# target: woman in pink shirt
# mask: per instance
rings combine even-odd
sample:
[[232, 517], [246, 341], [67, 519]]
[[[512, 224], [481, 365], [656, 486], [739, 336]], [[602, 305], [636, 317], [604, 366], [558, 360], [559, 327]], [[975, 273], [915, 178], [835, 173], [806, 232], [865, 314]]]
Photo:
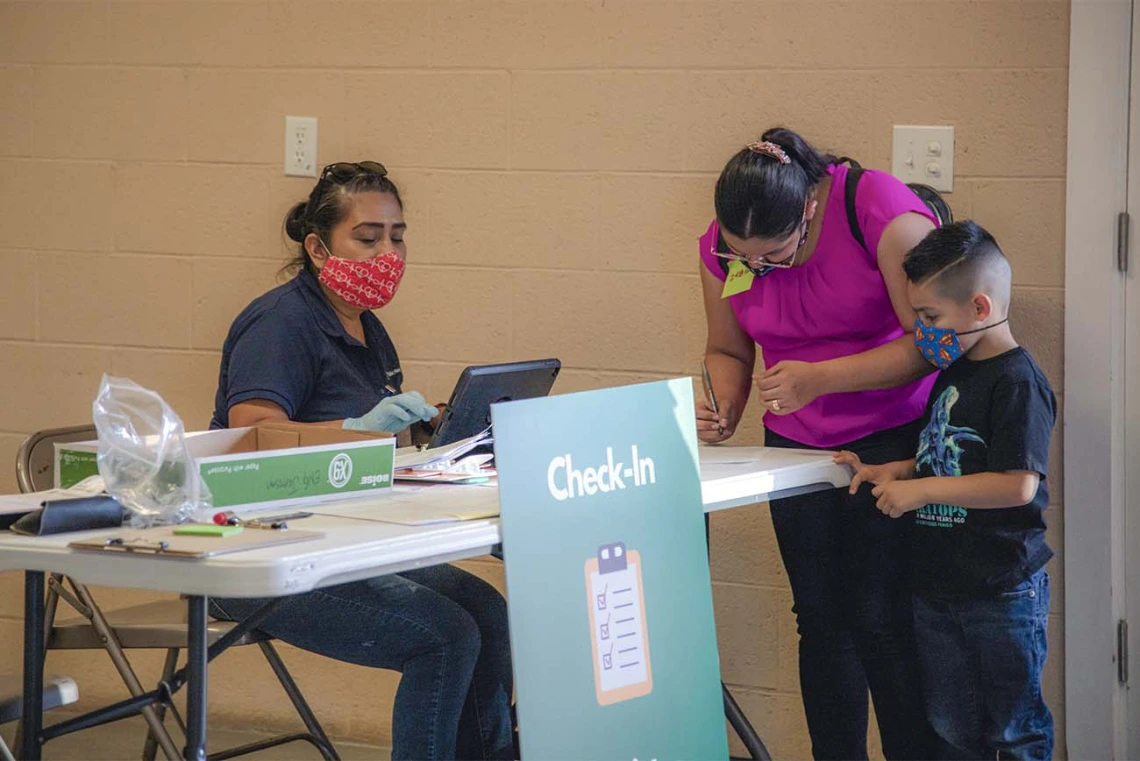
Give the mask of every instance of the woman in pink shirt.
[[[723, 442], [733, 436], [755, 380], [764, 415], [767, 446], [852, 450], [866, 462], [879, 463], [914, 457], [921, 415], [934, 378], [909, 333], [916, 317], [907, 303], [902, 258], [936, 223], [915, 193], [889, 174], [867, 170], [858, 182], [853, 210], [866, 246], [857, 241], [848, 222], [845, 189], [848, 168], [837, 158], [819, 152], [793, 131], [774, 128], [731, 158], [716, 183], [716, 218], [700, 241], [701, 273], [708, 326], [706, 358], [720, 414], [698, 403], [698, 436], [707, 443]], [[771, 513], [783, 561], [790, 578], [799, 633], [801, 688], [815, 759], [865, 759], [869, 688], [873, 697], [886, 759], [920, 759], [934, 757], [933, 737], [923, 713], [914, 646], [907, 569], [909, 523], [888, 518], [877, 510], [868, 486], [851, 497], [844, 488], [772, 501]], [[758, 345], [767, 370], [753, 378]]]

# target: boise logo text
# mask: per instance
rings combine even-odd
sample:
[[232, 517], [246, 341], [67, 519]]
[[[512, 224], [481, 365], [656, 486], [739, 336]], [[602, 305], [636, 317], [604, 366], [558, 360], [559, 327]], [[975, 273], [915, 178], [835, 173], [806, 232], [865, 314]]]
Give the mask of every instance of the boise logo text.
[[328, 471], [328, 481], [333, 488], [340, 489], [347, 485], [351, 478], [353, 467], [352, 459], [346, 454], [340, 453], [335, 456], [330, 463]]

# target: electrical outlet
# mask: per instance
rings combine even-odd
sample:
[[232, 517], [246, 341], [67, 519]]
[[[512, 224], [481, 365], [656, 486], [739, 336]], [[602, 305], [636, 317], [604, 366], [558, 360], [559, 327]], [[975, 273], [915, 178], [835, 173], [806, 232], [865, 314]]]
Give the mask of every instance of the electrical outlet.
[[287, 176], [317, 177], [317, 119], [312, 117], [285, 116], [285, 140], [284, 171]]
[[950, 126], [901, 126], [895, 125], [893, 136], [892, 174], [907, 183], [920, 183], [928, 185], [941, 192], [953, 192], [954, 146], [954, 128]]

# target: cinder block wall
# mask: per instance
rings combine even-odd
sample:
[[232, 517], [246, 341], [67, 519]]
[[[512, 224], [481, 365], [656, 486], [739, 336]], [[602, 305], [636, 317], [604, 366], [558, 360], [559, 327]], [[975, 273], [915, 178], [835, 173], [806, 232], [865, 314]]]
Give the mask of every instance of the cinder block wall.
[[[440, 400], [466, 363], [557, 355], [567, 366], [557, 388], [569, 391], [693, 373], [705, 339], [694, 242], [711, 217], [711, 185], [727, 156], [769, 124], [793, 125], [822, 146], [889, 168], [892, 124], [954, 124], [957, 132], [955, 211], [991, 227], [1016, 268], [1013, 325], [1061, 392], [1064, 179], [1069, 3], [1044, 0], [577, 1], [573, 2], [250, 0], [227, 2], [10, 2], [0, 2], [0, 259], [0, 463], [9, 462], [27, 431], [86, 420], [101, 372], [123, 374], [160, 391], [193, 429], [206, 426], [212, 405], [220, 346], [231, 319], [250, 299], [272, 286], [285, 256], [280, 219], [312, 182], [282, 176], [283, 115], [318, 116], [321, 162], [369, 158], [384, 161], [405, 193], [411, 266], [400, 297], [381, 315], [399, 345], [409, 384]], [[795, 635], [789, 594], [765, 507], [718, 514], [713, 523], [713, 570], [724, 676], [780, 758], [804, 757], [809, 749], [798, 696]], [[395, 679], [288, 651], [302, 684], [335, 735], [384, 745]], [[233, 653], [212, 670], [214, 722], [282, 727], [292, 720], [268, 672], [253, 654]], [[79, 675], [87, 704], [123, 695], [104, 661], [56, 654], [50, 665]], [[1056, 582], [1047, 689], [1062, 727], [1063, 586]], [[19, 577], [7, 574], [0, 599], [0, 638], [13, 645], [20, 637]], [[1061, 505], [1050, 508], [1052, 546], [1061, 551]], [[114, 605], [147, 597], [134, 592], [108, 591]], [[1053, 495], [1060, 496], [1060, 446], [1054, 449]], [[16, 648], [5, 648], [0, 668], [19, 669]], [[0, 489], [16, 489], [11, 466], [1, 466]], [[752, 414], [743, 441], [759, 442], [758, 416]], [[475, 561], [473, 568], [497, 578], [497, 565]], [[1062, 574], [1063, 552], [1050, 568]]]

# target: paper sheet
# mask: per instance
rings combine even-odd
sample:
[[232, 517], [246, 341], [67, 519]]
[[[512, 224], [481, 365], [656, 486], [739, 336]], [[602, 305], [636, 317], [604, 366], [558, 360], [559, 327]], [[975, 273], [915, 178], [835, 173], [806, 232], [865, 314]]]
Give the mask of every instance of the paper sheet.
[[0, 495], [0, 514], [8, 514], [27, 513], [38, 509], [44, 501], [70, 499], [93, 496], [105, 492], [103, 479], [98, 476], [92, 476], [66, 489], [53, 489], [22, 494], [8, 495]]
[[366, 500], [350, 500], [322, 505], [315, 513], [404, 525], [428, 525], [498, 517], [499, 513], [499, 502], [497, 489], [474, 485], [456, 486], [452, 485], [412, 486], [396, 485], [383, 497]]

